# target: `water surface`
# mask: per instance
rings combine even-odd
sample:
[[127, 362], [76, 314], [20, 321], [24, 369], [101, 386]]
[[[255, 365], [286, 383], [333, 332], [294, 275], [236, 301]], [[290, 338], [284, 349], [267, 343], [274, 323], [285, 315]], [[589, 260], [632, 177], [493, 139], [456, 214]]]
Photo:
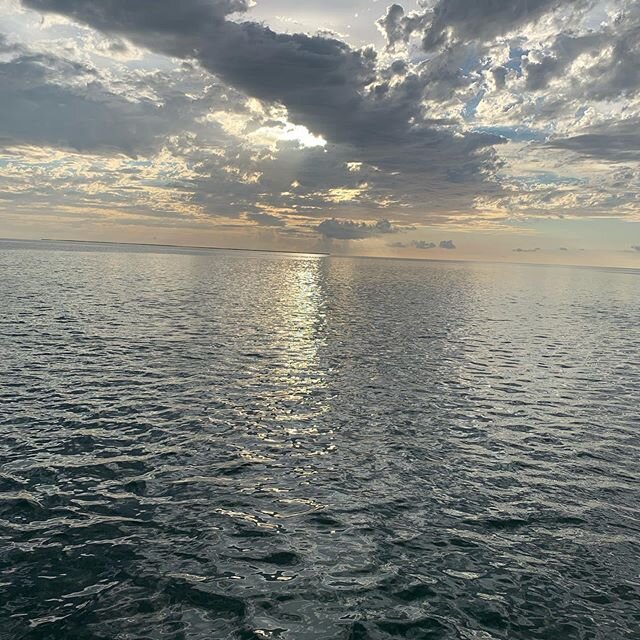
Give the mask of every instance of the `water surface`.
[[408, 638], [515, 639], [613, 639], [640, 637], [640, 436], [640, 273], [629, 271], [358, 259], [234, 252], [2, 242], [0, 250], [0, 637], [10, 639], [230, 639], [345, 640]]

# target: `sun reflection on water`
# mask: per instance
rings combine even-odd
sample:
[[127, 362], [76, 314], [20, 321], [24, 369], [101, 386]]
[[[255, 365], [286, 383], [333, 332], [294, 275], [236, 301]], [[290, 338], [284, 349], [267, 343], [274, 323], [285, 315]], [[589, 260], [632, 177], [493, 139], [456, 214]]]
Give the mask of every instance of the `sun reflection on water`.
[[[324, 342], [324, 330], [326, 322], [326, 301], [322, 282], [324, 259], [319, 258], [292, 261], [286, 280], [279, 282], [279, 290], [276, 294], [278, 302], [272, 308], [272, 321], [275, 326], [273, 347], [282, 355], [282, 360], [276, 372], [277, 382], [285, 383], [280, 390], [293, 399], [301, 400], [310, 396], [325, 384], [323, 368], [318, 365], [318, 353]], [[283, 413], [279, 418], [289, 421], [300, 417], [299, 412], [303, 405], [298, 405], [293, 413]]]

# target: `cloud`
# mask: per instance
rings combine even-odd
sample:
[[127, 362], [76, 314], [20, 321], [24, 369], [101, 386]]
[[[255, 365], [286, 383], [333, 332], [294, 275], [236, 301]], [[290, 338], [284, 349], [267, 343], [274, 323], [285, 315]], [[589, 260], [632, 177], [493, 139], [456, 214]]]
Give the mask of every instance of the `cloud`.
[[488, 39], [511, 30], [521, 25], [535, 20], [548, 11], [562, 5], [562, 0], [477, 0], [473, 2], [466, 0], [440, 0], [433, 9], [433, 20], [424, 37], [423, 44], [427, 50], [444, 43], [448, 39]]
[[280, 218], [280, 217], [265, 213], [247, 213], [246, 218], [257, 224], [262, 226], [275, 227], [282, 227], [286, 225], [285, 221]]
[[545, 14], [561, 8], [587, 5], [586, 0], [473, 0], [439, 0], [433, 7], [406, 15], [402, 7], [394, 3], [388, 8], [385, 16], [379, 20], [378, 24], [386, 36], [389, 45], [393, 46], [399, 42], [407, 42], [413, 33], [422, 33], [423, 49], [430, 51], [441, 46], [457, 42], [474, 41], [487, 41], [538, 20]]
[[561, 33], [554, 40], [546, 53], [533, 60], [525, 58], [524, 70], [527, 90], [532, 91], [538, 91], [546, 89], [551, 81], [567, 71], [569, 66], [582, 54], [589, 53], [595, 57], [604, 44], [603, 34], [592, 33], [576, 36], [569, 34]]
[[596, 100], [606, 100], [634, 93], [640, 85], [640, 33], [639, 15], [629, 14], [620, 14], [616, 20], [604, 26], [598, 31], [592, 31], [582, 34], [561, 33], [556, 36], [544, 54], [536, 56], [534, 60], [525, 59], [524, 69], [527, 90], [537, 92], [548, 88], [551, 83], [566, 74], [579, 59], [583, 58], [578, 68], [573, 69], [572, 78], [575, 89], [579, 91], [581, 96]]
[[[197, 60], [208, 71], [251, 96], [270, 102], [279, 102], [285, 105], [293, 116], [316, 131], [333, 139], [350, 131], [344, 121], [353, 113], [351, 125], [368, 126], [361, 119], [371, 118], [373, 114], [366, 115], [361, 91], [374, 79], [375, 54], [372, 49], [355, 50], [337, 39], [303, 34], [279, 34], [258, 23], [233, 21], [226, 19], [231, 13], [247, 11], [249, 3], [242, 0], [185, 0], [178, 3], [171, 0], [22, 0], [25, 6], [39, 11], [58, 13], [112, 35], [126, 37], [136, 44], [172, 57]], [[332, 117], [339, 109], [345, 117], [336, 119]]]
[[[188, 0], [178, 3], [173, 0], [23, 0], [24, 6], [43, 12], [58, 13], [114, 36], [128, 39], [136, 45], [158, 53], [186, 60], [196, 59], [203, 68], [236, 89], [267, 103], [285, 105], [291, 121], [302, 124], [331, 143], [352, 151], [349, 161], [367, 164], [378, 171], [377, 181], [385, 191], [406, 192], [417, 200], [422, 196], [404, 188], [422, 183], [425, 192], [432, 193], [451, 181], [470, 186], [454, 190], [456, 202], [441, 206], [443, 210], [468, 208], [479, 193], [500, 190], [495, 182], [487, 180], [496, 167], [493, 146], [504, 142], [503, 138], [486, 132], [455, 130], [450, 119], [432, 118], [423, 105], [423, 94], [431, 78], [423, 74], [405, 73], [396, 63], [383, 73], [378, 69], [378, 57], [372, 48], [356, 49], [335, 38], [318, 35], [277, 33], [262, 24], [229, 19], [229, 14], [246, 10], [249, 2], [226, 0], [222, 1]], [[436, 198], [434, 209], [440, 208]]]
[[[133, 102], [111, 92], [103, 86], [90, 68], [68, 63], [53, 56], [35, 55], [24, 52], [14, 58], [0, 64], [0, 146], [15, 144], [47, 145], [80, 151], [119, 152], [129, 155], [151, 150], [158, 135], [166, 130], [161, 111], [148, 101]], [[75, 83], [64, 83], [70, 76], [74, 78]], [[77, 82], [78, 78], [84, 76], [85, 83]]]
[[183, 0], [180, 4], [180, 11], [175, 10], [175, 3], [170, 0], [138, 0], [134, 2], [122, 0], [24, 0], [23, 4], [33, 9], [65, 15], [74, 20], [86, 22], [103, 31], [122, 31], [137, 30], [143, 27], [145, 31], [160, 36], [164, 34], [189, 33], [193, 31], [206, 31], [211, 23], [220, 22], [228, 15], [248, 10], [251, 3], [247, 0]]
[[361, 240], [375, 236], [388, 234], [398, 232], [388, 220], [382, 219], [374, 223], [359, 222], [348, 220], [338, 220], [333, 218], [325, 220], [318, 225], [317, 230], [326, 238], [348, 240]]
[[572, 151], [579, 154], [602, 159], [615, 163], [640, 161], [640, 117], [633, 117], [625, 119], [618, 119], [602, 122], [594, 126], [586, 128], [571, 137], [552, 139], [548, 144], [549, 147]]
[[541, 249], [537, 247], [535, 248], [517, 248], [513, 249], [513, 252], [522, 253], [535, 253], [541, 251]]
[[430, 250], [438, 248], [449, 250], [453, 250], [457, 248], [452, 241], [448, 240], [442, 241], [438, 244], [424, 240], [415, 240], [409, 243], [405, 243], [400, 241], [388, 244], [387, 246], [394, 248], [411, 248], [419, 250]]
[[499, 65], [490, 70], [496, 87], [496, 88], [500, 90], [506, 86], [506, 80], [508, 72], [505, 66]]
[[386, 38], [388, 47], [392, 49], [399, 43], [407, 43], [414, 32], [421, 31], [425, 29], [429, 24], [431, 20], [431, 16], [430, 12], [421, 13], [417, 12], [413, 12], [407, 15], [402, 6], [394, 3], [388, 7], [387, 12], [384, 16], [377, 21], [377, 25]]
[[639, 252], [640, 252], [640, 245], [635, 245], [631, 247], [634, 251]]
[[[329, 237], [365, 238], [383, 234], [358, 220], [393, 219], [396, 227], [470, 224], [499, 229], [520, 216], [605, 216], [638, 218], [640, 186], [640, 10], [636, 1], [594, 2], [587, 0], [430, 0], [412, 13], [393, 3], [378, 24], [389, 46], [383, 54], [345, 42], [346, 36], [276, 32], [264, 24], [249, 21], [249, 0], [22, 0], [23, 7], [69, 19], [44, 21], [25, 47], [0, 36], [0, 149], [12, 156], [0, 178], [3, 206], [42, 205], [44, 194], [79, 210], [88, 202], [140, 212], [146, 207], [169, 217], [177, 204], [214, 223], [242, 226], [248, 234], [270, 226], [275, 234], [308, 234], [311, 242], [322, 224]], [[31, 158], [35, 148], [73, 151], [63, 163], [69, 173], [42, 159], [38, 168]], [[32, 12], [20, 11], [7, 24], [36, 24]], [[428, 51], [407, 45], [417, 36]], [[407, 242], [406, 248], [430, 250], [430, 241], [421, 246]], [[30, 151], [21, 159], [14, 148], [27, 145]], [[140, 163], [120, 164], [121, 154]], [[84, 176], [73, 168], [79, 164], [87, 168]], [[87, 155], [86, 163], [75, 157], [75, 151]]]
[[[149, 71], [121, 72], [117, 82], [109, 72], [105, 73], [89, 62], [63, 57], [54, 52], [43, 52], [0, 38], [0, 142], [0, 148], [25, 145], [60, 148], [88, 154], [98, 153], [103, 155], [124, 154], [131, 157], [147, 156], [158, 152], [173, 136], [194, 128], [196, 121], [222, 100], [221, 91], [214, 86], [204, 84], [195, 72], [185, 69], [166, 72]], [[231, 95], [223, 97], [228, 107]]]
[[437, 245], [435, 243], [422, 240], [420, 241], [415, 241], [412, 243], [414, 248], [422, 250], [428, 250], [436, 248]]

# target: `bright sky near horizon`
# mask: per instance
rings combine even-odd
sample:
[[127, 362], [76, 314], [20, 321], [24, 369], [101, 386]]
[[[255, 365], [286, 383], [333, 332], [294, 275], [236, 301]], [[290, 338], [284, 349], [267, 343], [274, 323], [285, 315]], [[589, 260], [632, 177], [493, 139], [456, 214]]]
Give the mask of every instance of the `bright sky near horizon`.
[[423, 0], [395, 4], [369, 0], [0, 0], [0, 236], [27, 238], [48, 237], [332, 252], [389, 256], [503, 260], [640, 267], [640, 3], [634, 0]]

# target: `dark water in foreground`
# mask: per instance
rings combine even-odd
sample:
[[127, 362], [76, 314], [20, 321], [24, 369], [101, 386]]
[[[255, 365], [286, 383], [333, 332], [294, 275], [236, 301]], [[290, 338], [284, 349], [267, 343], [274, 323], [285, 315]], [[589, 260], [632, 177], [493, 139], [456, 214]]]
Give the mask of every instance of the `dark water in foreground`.
[[347, 259], [222, 252], [156, 252], [79, 247], [64, 251], [0, 243], [0, 638], [5, 639], [381, 639], [406, 638], [611, 639], [640, 637], [640, 272]]

